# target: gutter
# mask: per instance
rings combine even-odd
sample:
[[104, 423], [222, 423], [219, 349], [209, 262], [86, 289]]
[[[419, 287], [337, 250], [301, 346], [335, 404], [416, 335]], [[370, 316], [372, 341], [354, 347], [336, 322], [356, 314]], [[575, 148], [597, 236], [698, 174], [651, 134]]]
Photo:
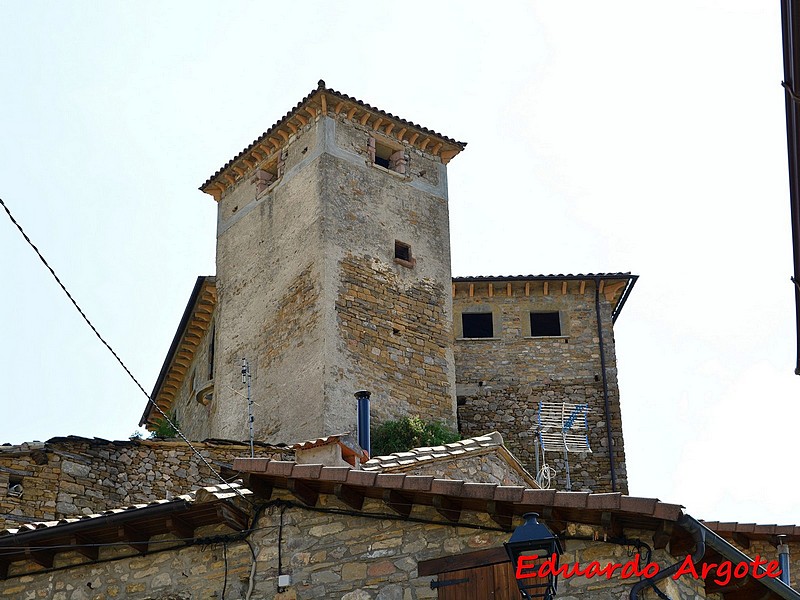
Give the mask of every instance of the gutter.
[[611, 430], [610, 406], [604, 344], [602, 328], [599, 288], [600, 278], [595, 278], [595, 302], [597, 329], [601, 364], [601, 371], [603, 390], [605, 421], [607, 436], [607, 443], [609, 455], [612, 492], [617, 492], [617, 480], [614, 456], [613, 440]]
[[800, 72], [800, 0], [781, 0], [784, 77], [782, 84], [784, 88], [786, 117], [789, 182], [794, 275], [791, 279], [794, 283], [797, 341], [797, 362], [794, 374], [800, 375], [800, 286], [800, 223], [800, 130]]

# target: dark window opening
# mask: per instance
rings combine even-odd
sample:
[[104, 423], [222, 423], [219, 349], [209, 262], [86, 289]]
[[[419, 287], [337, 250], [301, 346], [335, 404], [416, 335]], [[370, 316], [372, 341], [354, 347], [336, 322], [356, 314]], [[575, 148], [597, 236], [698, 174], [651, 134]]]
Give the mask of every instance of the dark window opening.
[[8, 482], [7, 495], [14, 497], [21, 497], [23, 494], [23, 489], [22, 485], [23, 481], [22, 477], [16, 476], [10, 476]]
[[411, 252], [410, 245], [403, 243], [404, 242], [395, 241], [395, 258], [409, 262], [411, 261]]
[[561, 336], [561, 331], [560, 316], [559, 312], [532, 312], [530, 315], [531, 337], [548, 336]]
[[402, 174], [406, 174], [406, 167], [408, 160], [404, 150], [393, 147], [382, 143], [373, 138], [369, 138], [368, 143], [368, 151], [370, 159], [374, 165], [378, 165], [389, 170]]
[[489, 338], [493, 337], [493, 324], [492, 313], [462, 313], [463, 338]]

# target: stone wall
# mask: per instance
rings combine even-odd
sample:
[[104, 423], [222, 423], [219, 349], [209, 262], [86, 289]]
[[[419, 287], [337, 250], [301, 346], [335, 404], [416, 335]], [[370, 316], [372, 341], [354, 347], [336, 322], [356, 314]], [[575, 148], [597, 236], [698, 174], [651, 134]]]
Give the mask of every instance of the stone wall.
[[[225, 598], [244, 598], [253, 578], [251, 600], [275, 599], [408, 600], [437, 598], [437, 591], [429, 586], [436, 576], [418, 576], [419, 562], [483, 549], [500, 548], [509, 536], [482, 513], [465, 513], [462, 521], [476, 527], [447, 525], [432, 508], [416, 506], [411, 514], [418, 522], [380, 517], [386, 506], [368, 499], [364, 509], [374, 517], [322, 512], [328, 509], [343, 510], [347, 507], [326, 496], [315, 511], [298, 506], [267, 508], [248, 539], [255, 556], [255, 570], [248, 543], [218, 539], [218, 543], [122, 558], [131, 548], [105, 548], [100, 550], [101, 562], [47, 573], [33, 573], [42, 569], [29, 562], [13, 567], [12, 578], [0, 583], [0, 597], [51, 600], [99, 600], [111, 597], [160, 600], [220, 598], [225, 587]], [[636, 579], [574, 577], [559, 583], [559, 598], [591, 598], [595, 600], [616, 600], [626, 597]], [[563, 563], [579, 562], [585, 568], [591, 561], [623, 563], [629, 560], [628, 547], [608, 543], [567, 540]], [[689, 578], [665, 582], [662, 587], [673, 599], [696, 600], [706, 598], [702, 584]], [[87, 559], [63, 553], [56, 558], [56, 567], [82, 562]], [[291, 577], [291, 584], [280, 591], [277, 586], [279, 546], [281, 558], [281, 573]], [[652, 556], [662, 569], [677, 560], [662, 550]], [[599, 529], [572, 526], [573, 534], [582, 537], [603, 534]], [[625, 531], [626, 535], [646, 539], [652, 532]], [[197, 535], [223, 534], [221, 530], [201, 531]], [[653, 598], [651, 590], [644, 597]]]
[[[67, 439], [41, 444], [0, 448], [0, 528], [13, 527], [17, 524], [100, 512], [107, 509], [164, 499], [183, 494], [205, 485], [221, 483], [183, 442], [139, 440], [110, 442], [105, 440]], [[241, 445], [198, 443], [196, 447], [207, 461], [219, 471], [232, 463], [234, 458], [249, 455], [249, 447]], [[16, 481], [22, 486], [23, 492], [20, 497], [9, 494], [9, 483]], [[286, 457], [292, 453], [260, 449], [265, 456]]]
[[[459, 425], [461, 433], [466, 436], [480, 435], [495, 430], [501, 433], [507, 446], [531, 473], [536, 473], [535, 440], [536, 416], [539, 402], [587, 403], [589, 407], [589, 440], [592, 453], [569, 454], [572, 490], [611, 491], [611, 484], [601, 368], [594, 300], [594, 283], [590, 281], [581, 294], [578, 281], [568, 282], [567, 294], [558, 289], [545, 295], [542, 283], [526, 286], [525, 282], [513, 282], [510, 297], [504, 282], [490, 297], [487, 283], [474, 283], [472, 297], [461, 286], [453, 301], [457, 336], [455, 351]], [[612, 323], [611, 319], [612, 305], [601, 293], [601, 308], [615, 465], [619, 492], [628, 493]], [[462, 312], [493, 312], [494, 336], [489, 338], [465, 339], [461, 337], [461, 316]], [[528, 318], [531, 311], [557, 311], [561, 313], [562, 335], [555, 337], [531, 337]], [[566, 489], [566, 467], [561, 453], [549, 452], [546, 457], [548, 464], [557, 470], [557, 475], [552, 487]]]
[[341, 283], [336, 305], [339, 326], [353, 369], [352, 376], [358, 388], [382, 392], [370, 406], [374, 423], [413, 415], [444, 422], [453, 428], [452, 390], [449, 379], [448, 351], [450, 340], [449, 330], [441, 325], [450, 319], [440, 300], [446, 289], [441, 282], [424, 280], [405, 285], [388, 265], [375, 262], [368, 256], [357, 257], [349, 255], [341, 261]]

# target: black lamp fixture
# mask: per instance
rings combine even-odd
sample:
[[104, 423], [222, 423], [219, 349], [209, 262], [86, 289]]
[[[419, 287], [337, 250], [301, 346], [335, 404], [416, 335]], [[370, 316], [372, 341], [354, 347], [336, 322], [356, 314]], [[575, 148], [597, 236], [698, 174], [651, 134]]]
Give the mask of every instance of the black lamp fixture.
[[[526, 513], [524, 516], [525, 522], [516, 528], [509, 541], [504, 544], [517, 577], [516, 581], [522, 596], [526, 600], [540, 599], [550, 600], [554, 598], [557, 587], [557, 572], [560, 556], [564, 551], [560, 540], [547, 526], [537, 521], [538, 513]], [[548, 561], [549, 567], [540, 568]]]

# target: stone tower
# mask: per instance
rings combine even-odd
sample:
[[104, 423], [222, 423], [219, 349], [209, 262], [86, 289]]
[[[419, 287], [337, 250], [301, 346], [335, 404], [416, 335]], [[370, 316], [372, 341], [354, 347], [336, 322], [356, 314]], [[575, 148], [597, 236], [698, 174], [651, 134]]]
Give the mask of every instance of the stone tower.
[[240, 370], [241, 358], [250, 361], [253, 397], [256, 403], [255, 438], [271, 442], [304, 440], [355, 429], [357, 407], [352, 393], [363, 388], [373, 392], [372, 414], [375, 421], [418, 413], [456, 427], [455, 372], [452, 345], [452, 304], [446, 164], [466, 145], [325, 87], [323, 82], [277, 123], [206, 181], [200, 188], [218, 201], [216, 303], [208, 344], [213, 344], [213, 397], [206, 405], [206, 424], [193, 435], [245, 440], [248, 434]]

